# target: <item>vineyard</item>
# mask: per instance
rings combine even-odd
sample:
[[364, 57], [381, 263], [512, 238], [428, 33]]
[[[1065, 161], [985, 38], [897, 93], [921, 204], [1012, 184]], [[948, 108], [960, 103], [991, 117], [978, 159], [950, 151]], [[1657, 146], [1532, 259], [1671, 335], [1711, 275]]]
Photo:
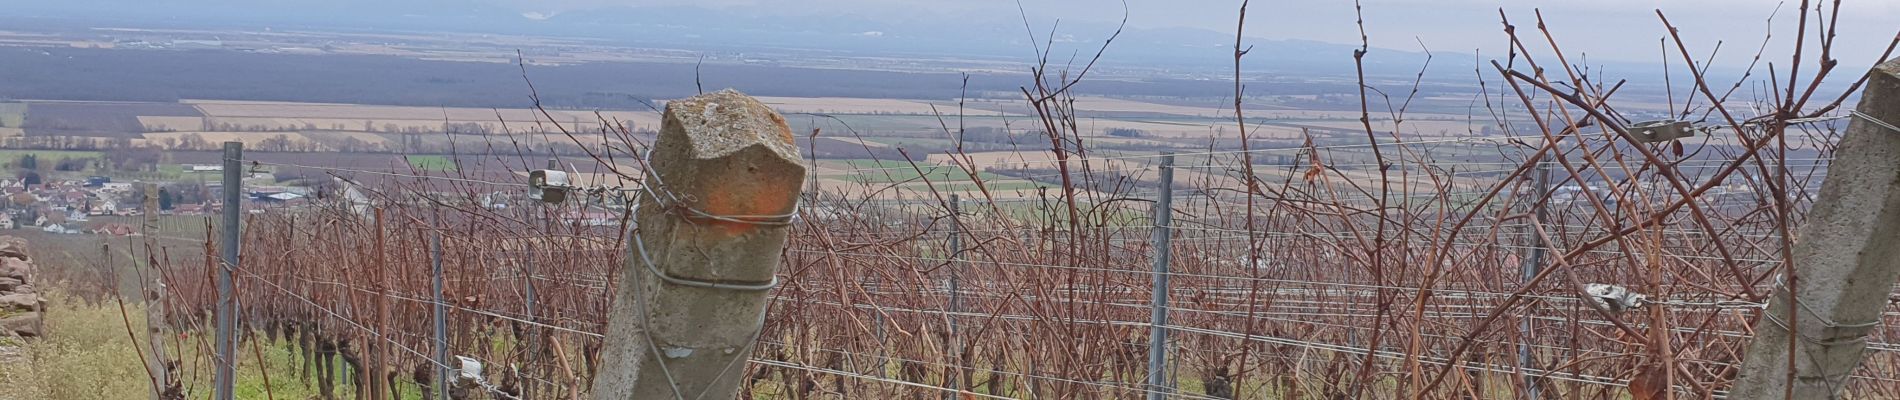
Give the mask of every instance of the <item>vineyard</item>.
[[[1473, 120], [1507, 134], [1420, 138], [1407, 132], [1405, 87], [1368, 87], [1361, 116], [1385, 118], [1390, 129], [1367, 122], [1357, 143], [1249, 140], [1250, 122], [1235, 100], [1236, 146], [1179, 147], [1145, 152], [1091, 150], [1096, 133], [1076, 124], [1070, 90], [1093, 65], [1040, 65], [1021, 95], [1036, 112], [1010, 135], [1020, 142], [1010, 163], [1050, 171], [1001, 188], [986, 185], [991, 165], [960, 151], [902, 158], [849, 164], [849, 177], [822, 179], [811, 157], [790, 220], [758, 228], [784, 233], [763, 324], [743, 368], [742, 398], [1140, 398], [1154, 394], [1186, 399], [1497, 398], [1642, 399], [1726, 397], [1769, 300], [1796, 264], [1793, 246], [1854, 115], [1845, 105], [1860, 89], [1900, 85], [1877, 70], [1870, 80], [1822, 55], [1802, 72], [1765, 72], [1789, 86], [1767, 94], [1704, 79], [1695, 60], [1684, 54], [1668, 118], [1695, 121], [1693, 138], [1646, 141], [1617, 106], [1620, 83], [1570, 64], [1546, 31], [1533, 45], [1508, 28], [1516, 48], [1509, 59], [1481, 65]], [[271, 377], [318, 387], [326, 398], [448, 394], [450, 398], [573, 399], [589, 396], [610, 340], [631, 333], [609, 329], [618, 286], [650, 284], [639, 208], [710, 201], [674, 193], [695, 183], [659, 181], [647, 161], [669, 138], [639, 135], [603, 117], [594, 130], [564, 134], [596, 163], [557, 168], [606, 177], [573, 188], [560, 204], [530, 200], [528, 177], [547, 157], [516, 150], [504, 135], [463, 149], [489, 149], [473, 158], [411, 159], [411, 171], [391, 172], [240, 160], [250, 171], [315, 170], [337, 182], [336, 191], [305, 206], [245, 213], [234, 277], [238, 328], [250, 343], [292, 349], [300, 376]], [[192, 333], [168, 347], [208, 347], [216, 309], [219, 231], [201, 227], [144, 250], [162, 272], [164, 329]], [[1900, 396], [1900, 310], [1890, 303], [1866, 341], [1867, 354], [1844, 391], [1857, 399]], [[201, 381], [155, 382], [191, 399], [208, 394]], [[835, 119], [809, 135], [857, 134]], [[455, 370], [457, 385], [434, 387], [440, 369]], [[955, 142], [962, 129], [944, 117], [943, 136]], [[1163, 369], [1150, 368], [1151, 345], [1161, 350]], [[1820, 84], [1829, 73], [1854, 85]]]

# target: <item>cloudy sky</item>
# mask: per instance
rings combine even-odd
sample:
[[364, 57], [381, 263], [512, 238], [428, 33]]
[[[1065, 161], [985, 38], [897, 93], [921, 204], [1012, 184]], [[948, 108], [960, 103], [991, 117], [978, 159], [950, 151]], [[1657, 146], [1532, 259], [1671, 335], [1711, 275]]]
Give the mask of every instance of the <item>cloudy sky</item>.
[[[1770, 15], [1777, 15], [1768, 60], [1785, 64], [1798, 17], [1799, 1], [1750, 0], [1364, 0], [1366, 30], [1374, 47], [1417, 51], [1421, 43], [1438, 52], [1501, 54], [1505, 44], [1497, 11], [1502, 7], [1516, 24], [1528, 30], [1535, 26], [1534, 11], [1540, 9], [1567, 52], [1606, 61], [1655, 62], [1661, 57], [1658, 40], [1667, 34], [1654, 11], [1661, 8], [1680, 29], [1692, 52], [1705, 54], [1725, 38], [1720, 57], [1725, 64], [1745, 64], [1762, 42]], [[93, 15], [113, 11], [184, 18], [194, 15], [264, 18], [281, 15], [318, 15], [333, 19], [473, 13], [502, 14], [521, 17], [521, 23], [630, 9], [696, 9], [794, 25], [806, 20], [817, 26], [845, 19], [881, 21], [896, 25], [956, 26], [946, 22], [995, 29], [1021, 29], [1020, 6], [1036, 26], [1045, 28], [1058, 19], [1084, 42], [1123, 16], [1122, 0], [925, 0], [80, 0], [74, 1], [0, 0], [17, 8]], [[1359, 39], [1351, 0], [1270, 0], [1253, 2], [1245, 32], [1251, 38], [1356, 44]], [[1900, 27], [1900, 0], [1845, 0], [1839, 21], [1837, 57], [1852, 69], [1869, 65]], [[1232, 34], [1239, 0], [1127, 0], [1128, 24], [1146, 30], [1200, 30]], [[1216, 43], [1183, 43], [1208, 47]]]

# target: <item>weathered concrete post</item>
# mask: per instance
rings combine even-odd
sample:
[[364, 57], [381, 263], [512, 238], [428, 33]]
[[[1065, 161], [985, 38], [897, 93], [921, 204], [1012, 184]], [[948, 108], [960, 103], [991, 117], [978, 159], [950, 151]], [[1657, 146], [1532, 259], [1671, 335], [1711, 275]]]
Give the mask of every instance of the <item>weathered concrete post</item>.
[[728, 90], [667, 103], [663, 118], [663, 126], [650, 156], [647, 191], [641, 191], [634, 234], [629, 238], [629, 262], [616, 289], [600, 371], [593, 389], [595, 399], [733, 399], [741, 385], [744, 368], [762, 324], [769, 289], [777, 284], [774, 275], [806, 174], [790, 130], [782, 117], [757, 100], [735, 91]]
[[1857, 110], [1861, 115], [1852, 120], [1838, 147], [1836, 158], [1792, 251], [1798, 269], [1791, 280], [1783, 275], [1784, 284], [1776, 289], [1764, 317], [1758, 322], [1731, 399], [1838, 399], [1847, 379], [1861, 361], [1867, 344], [1864, 337], [1876, 327], [1896, 279], [1900, 279], [1900, 180], [1900, 133], [1878, 121], [1900, 121], [1900, 59], [1879, 64], [1872, 72]]

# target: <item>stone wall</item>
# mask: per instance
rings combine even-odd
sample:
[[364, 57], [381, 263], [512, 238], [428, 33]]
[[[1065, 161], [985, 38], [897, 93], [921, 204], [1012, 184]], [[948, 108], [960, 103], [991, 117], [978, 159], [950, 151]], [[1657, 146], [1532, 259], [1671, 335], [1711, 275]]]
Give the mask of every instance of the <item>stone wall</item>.
[[42, 314], [45, 310], [44, 300], [31, 283], [35, 268], [26, 250], [26, 240], [10, 236], [0, 236], [0, 336], [16, 336], [28, 338], [37, 338], [42, 334], [43, 326]]

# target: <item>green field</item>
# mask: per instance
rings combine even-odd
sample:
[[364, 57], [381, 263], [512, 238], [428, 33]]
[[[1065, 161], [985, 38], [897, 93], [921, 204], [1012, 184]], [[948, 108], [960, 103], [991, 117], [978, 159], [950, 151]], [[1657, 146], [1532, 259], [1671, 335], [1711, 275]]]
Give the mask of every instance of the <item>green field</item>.
[[[98, 165], [91, 165], [80, 171], [63, 172], [55, 171], [55, 166], [61, 159], [103, 159], [107, 156], [100, 151], [66, 150], [36, 150], [0, 149], [0, 164], [10, 168], [17, 167], [20, 159], [27, 155], [34, 155], [38, 158], [40, 172], [51, 176], [68, 177], [99, 175], [110, 177], [116, 180], [171, 181], [183, 179], [185, 176], [198, 174], [186, 171], [184, 166], [179, 164], [159, 163], [156, 171], [124, 171], [94, 168]], [[216, 174], [205, 174], [210, 177]]]
[[[938, 147], [945, 148], [953, 146], [954, 142], [950, 139], [936, 138], [889, 137], [875, 137], [871, 138], [866, 138], [865, 141], [892, 146], [903, 147]], [[913, 150], [913, 154], [917, 154]]]
[[910, 163], [905, 161], [891, 160], [863, 159], [844, 159], [840, 160], [822, 160], [821, 163], [839, 163], [846, 164], [850, 168], [868, 169], [909, 167]]
[[27, 105], [23, 103], [0, 103], [0, 128], [18, 128], [23, 125], [25, 116], [27, 109]]
[[456, 166], [454, 161], [445, 156], [429, 155], [409, 155], [404, 157], [410, 166], [418, 170], [432, 172], [447, 172], [456, 171]]
[[[833, 174], [826, 177], [865, 183], [904, 183], [917, 184], [919, 189], [926, 178], [941, 190], [974, 190], [975, 186], [968, 173], [956, 167], [919, 164], [915, 166], [908, 162], [902, 161], [863, 159], [848, 159], [844, 160], [824, 160], [825, 163], [842, 163], [852, 168], [862, 170], [846, 174]], [[1000, 175], [980, 171], [978, 175], [991, 191], [1029, 189], [1034, 189], [1038, 184]]]
[[157, 171], [99, 171], [98, 175], [108, 176], [116, 180], [149, 181], [177, 181], [182, 180], [189, 175], [197, 175], [201, 177], [210, 177], [210, 179], [217, 179], [216, 173], [194, 172], [187, 171], [183, 165], [175, 164], [157, 164]]
[[37, 156], [43, 162], [52, 162], [62, 158], [104, 158], [103, 153], [98, 151], [64, 150], [24, 150], [0, 149], [0, 159], [8, 160], [15, 159], [30, 154]]
[[[1024, 223], [1035, 225], [1046, 224], [1066, 224], [1069, 219], [1066, 203], [1052, 203], [1047, 205], [1022, 202], [997, 203], [996, 207], [1005, 217]], [[1121, 203], [1125, 205], [1090, 213], [1081, 213], [1084, 224], [1116, 227], [1149, 225], [1153, 223], [1148, 210], [1133, 206], [1128, 203]], [[1082, 202], [1078, 204], [1078, 209], [1087, 210], [1091, 208], [1089, 203]], [[1059, 191], [1059, 188], [1052, 188], [1051, 191]]]
[[[1033, 192], [1039, 188], [1048, 187], [1059, 192], [1059, 186], [1055, 185], [1044, 184], [1015, 180], [999, 182], [985, 181], [984, 187], [990, 192], [995, 193], [1000, 192], [1013, 193], [1017, 191]], [[975, 183], [956, 183], [958, 184], [936, 185], [937, 190], [952, 191], [973, 191], [977, 190]]]
[[[972, 182], [969, 174], [955, 167], [939, 166], [920, 166], [916, 169], [906, 167], [863, 172], [846, 176], [851, 180], [857, 182], [874, 183], [921, 182], [927, 179], [932, 182]], [[1013, 179], [1008, 177], [989, 173], [979, 172], [978, 176], [986, 182]], [[920, 168], [924, 173], [919, 173]]]
[[[793, 118], [795, 124], [808, 131], [807, 123], [825, 127], [824, 132], [835, 132], [839, 134], [847, 134], [851, 129], [868, 135], [872, 132], [885, 131], [904, 131], [937, 130], [943, 129], [938, 118], [934, 116], [922, 115], [880, 115], [858, 114], [838, 114], [835, 121], [829, 118], [817, 118], [813, 119]], [[954, 128], [955, 120], [954, 114], [949, 114], [944, 120]], [[839, 120], [849, 125], [849, 130], [838, 124]]]
[[[39, 150], [19, 150], [5, 149], [0, 151], [0, 165], [4, 165], [10, 168], [18, 167], [18, 163], [22, 157], [29, 155], [35, 156], [42, 174], [54, 173], [55, 167], [61, 159], [104, 159], [103, 153], [96, 151]], [[86, 170], [91, 170], [90, 165]]]

